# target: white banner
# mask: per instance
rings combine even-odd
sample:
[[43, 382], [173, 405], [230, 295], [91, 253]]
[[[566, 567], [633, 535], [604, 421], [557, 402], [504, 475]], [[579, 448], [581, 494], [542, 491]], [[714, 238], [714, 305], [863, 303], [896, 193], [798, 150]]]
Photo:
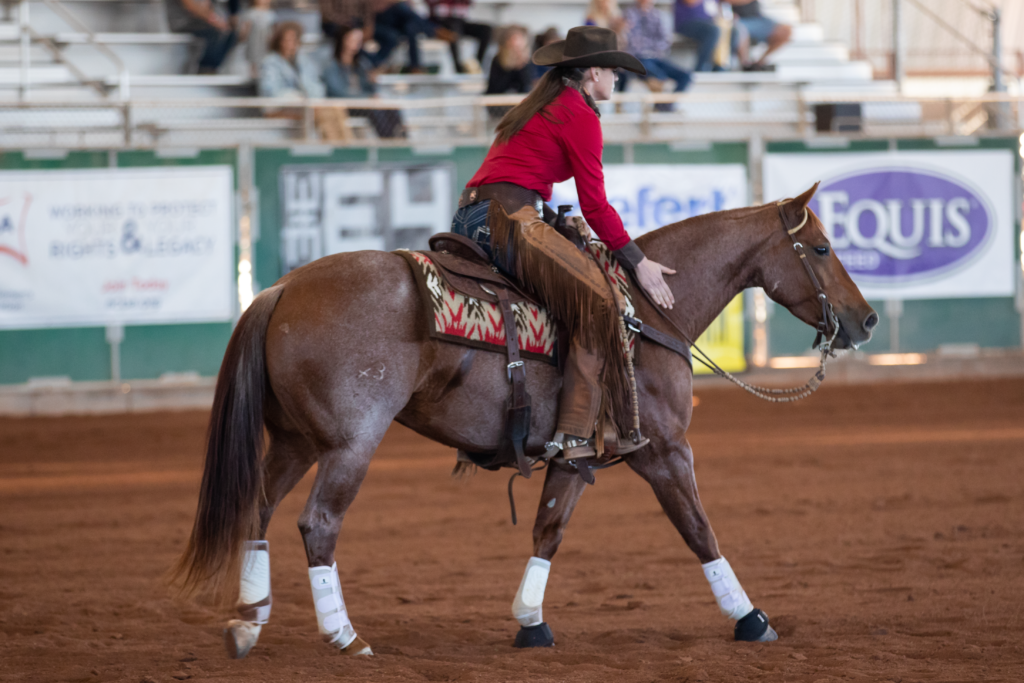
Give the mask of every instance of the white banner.
[[233, 179], [231, 166], [0, 172], [0, 328], [11, 329], [230, 320], [234, 309]]
[[[746, 167], [741, 164], [610, 164], [604, 168], [606, 191], [609, 202], [620, 215], [630, 236], [634, 238], [665, 225], [710, 212], [744, 207], [749, 204]], [[550, 206], [555, 209], [559, 204], [574, 204], [572, 215], [581, 215], [575, 182], [571, 180], [555, 185]]]
[[917, 299], [1004, 296], [1014, 295], [1015, 232], [1013, 198], [1014, 168], [1011, 150], [980, 150], [976, 151], [910, 151], [867, 153], [820, 153], [766, 154], [764, 160], [765, 201], [797, 196], [820, 179], [821, 184], [811, 206], [824, 225], [835, 252], [867, 299]]

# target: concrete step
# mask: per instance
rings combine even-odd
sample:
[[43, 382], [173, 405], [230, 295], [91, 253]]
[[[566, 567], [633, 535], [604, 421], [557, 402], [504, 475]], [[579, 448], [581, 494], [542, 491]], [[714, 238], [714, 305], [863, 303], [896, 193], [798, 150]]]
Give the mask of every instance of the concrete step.
[[[29, 85], [36, 85], [69, 84], [78, 83], [78, 79], [64, 65], [54, 64], [55, 65], [33, 66], [29, 68]], [[20, 67], [0, 66], [0, 87], [18, 87], [21, 82], [21, 71]]]
[[0, 41], [13, 41], [18, 40], [20, 33], [20, 29], [17, 23], [10, 22], [0, 22]]
[[775, 73], [781, 81], [800, 82], [818, 82], [829, 83], [835, 81], [871, 81], [873, 77], [873, 69], [870, 63], [865, 61], [855, 61], [846, 63], [824, 64], [778, 64]]
[[815, 83], [806, 85], [801, 88], [801, 92], [807, 100], [829, 101], [829, 96], [880, 95], [897, 95], [899, 91], [896, 82], [891, 80], [874, 80], [866, 82], [828, 83]]
[[50, 109], [32, 109], [30, 114], [17, 110], [0, 110], [0, 128], [9, 133], [24, 132], [34, 130], [108, 128], [124, 125], [121, 114], [117, 109], [85, 108], [75, 108], [67, 107]]
[[[20, 64], [21, 58], [21, 48], [19, 44], [5, 43], [0, 43], [0, 63], [9, 63], [3, 66], [13, 66], [10, 63]], [[55, 62], [52, 55], [46, 48], [36, 44], [30, 45], [30, 61], [34, 64], [43, 64]]]
[[848, 62], [850, 58], [849, 51], [846, 45], [838, 42], [828, 42], [824, 43], [812, 42], [799, 42], [793, 41], [781, 47], [769, 57], [769, 61], [774, 64], [797, 62]]
[[762, 8], [763, 14], [767, 17], [777, 22], [789, 25], [798, 24], [801, 20], [801, 11], [794, 5], [782, 5], [772, 6], [764, 5]]
[[799, 23], [792, 26], [793, 30], [791, 38], [792, 42], [819, 43], [825, 42], [825, 35], [823, 27], [817, 23]]

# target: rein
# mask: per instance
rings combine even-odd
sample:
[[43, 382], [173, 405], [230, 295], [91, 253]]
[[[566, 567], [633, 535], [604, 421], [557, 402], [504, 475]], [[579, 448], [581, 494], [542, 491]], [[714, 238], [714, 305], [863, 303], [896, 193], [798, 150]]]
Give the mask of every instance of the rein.
[[[805, 206], [802, 222], [791, 227], [783, 210], [784, 201], [779, 201], [777, 206], [782, 225], [790, 239], [815, 289], [817, 297], [822, 306], [822, 320], [817, 327], [817, 335], [813, 346], [819, 348], [821, 353], [819, 368], [803, 386], [783, 389], [758, 386], [744, 382], [719, 366], [689, 338], [686, 334], [657, 304], [637, 281], [637, 288], [651, 304], [660, 317], [684, 340], [688, 343], [693, 353], [692, 357], [710, 369], [716, 375], [732, 382], [758, 398], [775, 403], [793, 402], [805, 398], [815, 392], [824, 380], [826, 361], [829, 356], [835, 357], [832, 347], [840, 328], [838, 319], [807, 258], [803, 243], [797, 241], [796, 234], [808, 223], [809, 213]], [[632, 329], [654, 342], [687, 357], [691, 355], [679, 351], [680, 343], [673, 339], [674, 344], [666, 342], [663, 338], [668, 336], [650, 328], [637, 319], [626, 320]]]

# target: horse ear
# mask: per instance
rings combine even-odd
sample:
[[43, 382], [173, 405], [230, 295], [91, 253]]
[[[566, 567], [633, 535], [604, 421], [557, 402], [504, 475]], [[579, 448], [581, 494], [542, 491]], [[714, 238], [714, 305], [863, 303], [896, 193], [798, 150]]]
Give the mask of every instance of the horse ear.
[[815, 194], [820, 183], [818, 180], [811, 188], [792, 200], [792, 203], [797, 211], [801, 211], [808, 206], [809, 203]]

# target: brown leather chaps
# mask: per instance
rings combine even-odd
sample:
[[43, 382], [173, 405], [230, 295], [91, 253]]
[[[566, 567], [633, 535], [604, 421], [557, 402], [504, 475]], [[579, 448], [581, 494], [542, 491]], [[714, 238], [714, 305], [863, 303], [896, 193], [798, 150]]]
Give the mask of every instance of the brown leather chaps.
[[516, 277], [527, 292], [536, 297], [568, 328], [571, 341], [564, 367], [563, 383], [556, 431], [587, 439], [595, 432], [604, 407], [614, 414], [623, 415], [616, 399], [628, 397], [622, 347], [616, 318], [621, 305], [597, 263], [544, 221], [534, 206], [525, 206], [508, 216], [497, 201], [492, 201], [488, 219], [494, 261]]

